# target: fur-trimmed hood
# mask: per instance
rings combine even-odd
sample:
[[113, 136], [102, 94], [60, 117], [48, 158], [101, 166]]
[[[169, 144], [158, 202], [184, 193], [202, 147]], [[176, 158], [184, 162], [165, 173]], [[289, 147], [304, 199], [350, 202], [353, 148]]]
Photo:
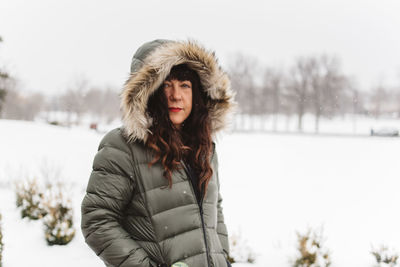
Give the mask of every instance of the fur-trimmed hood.
[[226, 127], [228, 120], [228, 115], [231, 114], [235, 103], [233, 99], [234, 95], [230, 87], [230, 82], [226, 73], [222, 70], [214, 53], [206, 49], [194, 41], [182, 41], [156, 40], [144, 44], [137, 50], [132, 60], [130, 77], [125, 84], [121, 96], [121, 108], [123, 115], [123, 123], [124, 133], [130, 141], [137, 140], [146, 141], [152, 121], [146, 111], [148, 99], [161, 85], [170, 72], [173, 66], [181, 64], [186, 64], [198, 73], [202, 86], [208, 97], [207, 107], [210, 113], [212, 135]]

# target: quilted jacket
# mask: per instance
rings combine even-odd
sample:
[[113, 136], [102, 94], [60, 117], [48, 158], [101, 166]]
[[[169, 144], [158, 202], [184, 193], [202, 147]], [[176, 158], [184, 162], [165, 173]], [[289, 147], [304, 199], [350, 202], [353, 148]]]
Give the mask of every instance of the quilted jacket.
[[156, 40], [145, 44], [137, 50], [132, 61], [130, 76], [121, 93], [121, 109], [123, 113], [123, 126], [107, 133], [101, 142], [93, 163], [93, 168], [82, 204], [82, 218], [81, 227], [86, 242], [103, 261], [108, 266], [134, 267], [169, 266], [177, 262], [185, 263], [188, 267], [227, 267], [227, 257], [229, 253], [228, 237], [222, 210], [217, 155], [214, 149], [211, 161], [213, 172], [204, 200], [197, 201], [187, 167], [182, 161], [182, 168], [172, 173], [172, 187], [168, 188], [168, 180], [163, 177], [163, 168], [159, 162], [149, 167], [148, 163], [154, 158], [153, 152], [145, 144], [152, 121], [145, 111], [148, 98], [161, 85], [173, 66], [184, 63], [188, 65], [198, 73], [203, 87], [208, 97], [207, 104], [210, 114], [213, 135], [226, 126], [227, 117], [231, 112], [234, 102], [227, 75], [221, 69], [214, 54], [193, 41], [180, 41]]

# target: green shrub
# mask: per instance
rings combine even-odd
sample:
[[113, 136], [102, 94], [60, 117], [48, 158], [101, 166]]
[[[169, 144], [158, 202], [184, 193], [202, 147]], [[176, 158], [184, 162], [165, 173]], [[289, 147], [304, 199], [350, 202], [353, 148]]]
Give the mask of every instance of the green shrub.
[[21, 210], [21, 217], [23, 218], [28, 217], [29, 219], [36, 220], [43, 218], [46, 214], [46, 211], [43, 206], [43, 200], [44, 196], [42, 190], [39, 186], [36, 179], [28, 180], [18, 182], [16, 186], [16, 204]]
[[297, 236], [298, 245], [297, 243], [298, 256], [294, 259], [292, 267], [327, 267], [331, 265], [330, 252], [324, 247], [323, 243], [323, 239], [322, 230], [320, 232], [310, 229], [304, 234], [296, 232]]
[[58, 126], [61, 124], [57, 121], [52, 121], [48, 122], [50, 125]]
[[45, 229], [45, 238], [48, 245], [66, 245], [74, 238], [75, 234], [75, 230], [73, 226], [73, 212], [71, 202], [63, 193], [63, 187], [60, 183], [56, 186], [49, 186], [46, 192], [46, 200], [44, 204], [46, 211], [47, 215], [43, 218]]

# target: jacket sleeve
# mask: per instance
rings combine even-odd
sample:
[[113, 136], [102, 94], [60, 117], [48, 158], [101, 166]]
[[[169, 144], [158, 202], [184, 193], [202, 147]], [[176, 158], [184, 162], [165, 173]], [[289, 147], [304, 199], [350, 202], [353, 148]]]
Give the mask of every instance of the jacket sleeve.
[[130, 200], [134, 186], [132, 176], [129, 172], [132, 168], [128, 152], [119, 149], [105, 144], [100, 144], [99, 149], [95, 157], [93, 164], [93, 169], [89, 181], [86, 194], [83, 200], [81, 209], [82, 215], [81, 228], [86, 242], [103, 261], [107, 266], [130, 267], [141, 267], [158, 266], [149, 257], [143, 248], [124, 230], [119, 222], [123, 216], [123, 210]]
[[218, 211], [217, 218], [217, 231], [219, 238], [221, 244], [226, 255], [225, 255], [228, 260], [229, 252], [229, 246], [228, 233], [227, 228], [224, 221], [223, 209], [221, 203], [222, 205], [222, 198], [220, 192], [220, 186], [218, 168], [218, 159], [216, 151], [214, 150], [215, 155], [214, 155], [216, 162], [216, 170], [218, 186], [218, 194], [217, 213]]

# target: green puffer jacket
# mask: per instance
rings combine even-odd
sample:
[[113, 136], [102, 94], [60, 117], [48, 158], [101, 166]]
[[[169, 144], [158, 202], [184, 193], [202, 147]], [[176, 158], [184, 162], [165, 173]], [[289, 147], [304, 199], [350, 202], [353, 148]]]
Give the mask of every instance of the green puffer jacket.
[[182, 169], [172, 173], [172, 188], [168, 188], [168, 181], [163, 176], [163, 168], [159, 162], [149, 168], [148, 164], [154, 156], [152, 151], [144, 145], [149, 133], [148, 129], [152, 122], [145, 111], [148, 98], [162, 83], [174, 65], [185, 63], [198, 72], [204, 89], [208, 96], [208, 106], [212, 121], [212, 133], [214, 134], [224, 127], [228, 115], [234, 105], [233, 97], [226, 74], [220, 69], [213, 53], [194, 42], [179, 42], [163, 40], [157, 40], [146, 44], [139, 48], [132, 61], [131, 75], [123, 88], [121, 106], [123, 114], [123, 127], [113, 130], [106, 135], [101, 142], [93, 163], [93, 169], [82, 205], [82, 219], [81, 226], [86, 242], [104, 262], [108, 266], [134, 267], [169, 266], [177, 262], [184, 262], [190, 267], [227, 267], [226, 259], [229, 252], [228, 237], [221, 206], [222, 199], [219, 193], [218, 164], [215, 149], [211, 161], [213, 175], [209, 183], [207, 192], [202, 202], [197, 202], [193, 187], [184, 164]]

